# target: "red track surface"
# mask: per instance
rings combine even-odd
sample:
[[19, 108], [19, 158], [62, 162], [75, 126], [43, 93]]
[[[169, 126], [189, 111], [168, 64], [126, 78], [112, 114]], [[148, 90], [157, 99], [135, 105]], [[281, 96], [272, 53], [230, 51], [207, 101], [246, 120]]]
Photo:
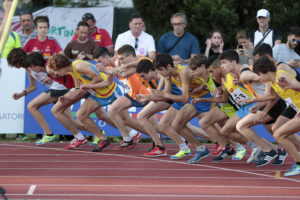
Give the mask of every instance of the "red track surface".
[[[62, 149], [67, 144], [53, 143], [38, 147], [31, 143], [0, 143], [0, 186], [6, 189], [8, 199], [59, 199], [86, 200], [90, 199], [99, 200], [138, 200], [200, 199], [256, 199], [281, 199], [300, 199], [300, 176], [288, 178], [282, 177], [284, 171], [293, 164], [292, 159], [288, 158], [283, 166], [265, 166], [257, 169], [254, 164], [246, 164], [246, 160], [250, 153], [241, 161], [234, 161], [229, 158], [220, 163], [212, 163], [212, 157], [204, 158], [200, 163], [191, 165], [186, 162], [190, 157], [174, 161], [167, 157], [147, 158], [142, 155], [151, 146], [147, 144], [138, 144], [134, 150], [112, 151], [113, 144], [99, 153], [89, 152], [93, 147], [86, 146], [80, 149], [71, 151]], [[174, 145], [167, 145], [169, 155], [175, 153], [178, 148]], [[213, 145], [208, 145], [212, 151]]]

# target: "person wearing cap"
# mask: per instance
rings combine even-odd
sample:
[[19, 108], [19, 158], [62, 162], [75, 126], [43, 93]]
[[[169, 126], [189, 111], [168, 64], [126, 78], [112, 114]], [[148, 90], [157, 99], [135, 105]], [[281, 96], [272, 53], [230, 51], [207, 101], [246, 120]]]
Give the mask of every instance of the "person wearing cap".
[[[102, 28], [97, 28], [99, 27], [95, 26], [96, 22], [96, 20], [93, 14], [89, 13], [85, 13], [82, 17], [82, 21], [84, 21], [88, 23], [89, 27], [89, 33], [88, 37], [92, 39], [101, 47], [106, 47], [109, 51], [112, 55], [113, 53], [113, 43], [111, 38], [109, 34], [106, 30]], [[73, 36], [72, 41], [76, 40], [78, 37], [77, 33], [75, 33], [74, 38]]]
[[258, 10], [256, 18], [257, 18], [257, 22], [259, 26], [257, 30], [252, 30], [249, 35], [250, 35], [250, 42], [251, 46], [255, 47], [256, 46], [263, 43], [269, 44], [272, 47], [277, 44], [280, 44], [282, 39], [282, 35], [280, 31], [273, 29], [269, 26], [270, 16], [270, 14], [268, 10], [264, 9], [259, 9], [261, 10]]
[[153, 60], [155, 58], [156, 54], [155, 42], [152, 35], [149, 34], [143, 31], [144, 25], [144, 21], [141, 15], [137, 14], [132, 14], [129, 19], [129, 26], [130, 30], [127, 31], [118, 35], [118, 36], [115, 43], [115, 54], [116, 56], [118, 51], [123, 45], [128, 45], [132, 46], [135, 50], [136, 55], [148, 56], [149, 58]]
[[35, 37], [37, 36], [37, 32], [34, 27], [33, 18], [33, 16], [31, 12], [27, 11], [22, 11], [20, 14], [20, 22], [22, 29], [21, 31], [17, 32], [21, 41], [22, 48], [24, 46], [27, 40], [31, 37]]

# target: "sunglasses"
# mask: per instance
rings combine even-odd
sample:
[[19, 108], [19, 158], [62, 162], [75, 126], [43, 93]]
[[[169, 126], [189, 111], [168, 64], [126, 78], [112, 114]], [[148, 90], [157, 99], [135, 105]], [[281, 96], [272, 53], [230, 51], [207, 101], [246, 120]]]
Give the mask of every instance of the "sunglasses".
[[135, 38], [135, 49], [139, 48], [138, 47], [138, 38]]
[[299, 45], [300, 41], [300, 40], [292, 39], [291, 38], [291, 42], [294, 43], [298, 43]]

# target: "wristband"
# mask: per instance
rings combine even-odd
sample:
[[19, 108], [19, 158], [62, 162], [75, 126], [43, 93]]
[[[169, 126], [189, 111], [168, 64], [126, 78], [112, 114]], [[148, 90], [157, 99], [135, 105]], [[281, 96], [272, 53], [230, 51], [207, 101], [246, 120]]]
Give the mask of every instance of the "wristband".
[[27, 95], [27, 91], [25, 90], [23, 90], [24, 94], [25, 97]]

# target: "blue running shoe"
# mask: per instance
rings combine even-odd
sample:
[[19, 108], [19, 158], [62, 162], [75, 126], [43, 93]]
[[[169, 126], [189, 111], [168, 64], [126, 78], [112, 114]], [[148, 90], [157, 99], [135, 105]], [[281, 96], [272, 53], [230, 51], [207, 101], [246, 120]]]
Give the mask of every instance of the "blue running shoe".
[[293, 170], [296, 166], [296, 163], [292, 165], [290, 169], [287, 170], [289, 171]]
[[199, 151], [201, 150], [196, 151], [196, 153], [194, 157], [192, 159], [188, 160], [188, 163], [191, 164], [199, 162], [200, 160], [206, 157], [210, 156], [209, 150], [205, 147], [205, 151]]
[[296, 165], [291, 171], [285, 173], [284, 176], [288, 177], [291, 176], [299, 175], [300, 173], [300, 165]]

